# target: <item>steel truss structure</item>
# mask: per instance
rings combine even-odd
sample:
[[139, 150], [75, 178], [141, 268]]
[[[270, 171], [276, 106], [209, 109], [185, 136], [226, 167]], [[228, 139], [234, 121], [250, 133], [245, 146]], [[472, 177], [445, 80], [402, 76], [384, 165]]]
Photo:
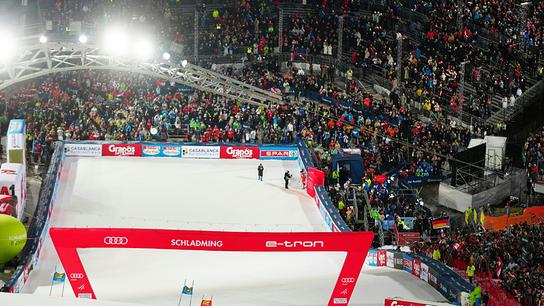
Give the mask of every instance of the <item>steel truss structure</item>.
[[61, 72], [81, 70], [111, 70], [137, 73], [185, 85], [200, 90], [209, 92], [248, 103], [266, 105], [273, 103], [282, 103], [282, 97], [271, 92], [255, 87], [204, 68], [188, 63], [184, 66], [180, 63], [160, 62], [142, 62], [130, 57], [113, 56], [107, 54], [100, 48], [95, 46], [68, 42], [51, 42], [43, 44], [30, 44], [22, 46], [14, 60], [8, 63], [0, 63], [0, 91], [18, 83], [50, 74]]

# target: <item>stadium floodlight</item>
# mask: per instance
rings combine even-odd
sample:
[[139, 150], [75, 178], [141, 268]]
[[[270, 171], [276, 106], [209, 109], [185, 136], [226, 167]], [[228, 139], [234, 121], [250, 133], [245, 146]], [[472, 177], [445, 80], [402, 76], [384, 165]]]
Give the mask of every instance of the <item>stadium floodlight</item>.
[[104, 50], [108, 53], [115, 56], [120, 56], [125, 54], [127, 50], [128, 46], [128, 38], [125, 32], [122, 28], [114, 28], [107, 32], [104, 38], [103, 45]]
[[0, 31], [0, 63], [6, 63], [12, 60], [16, 53], [16, 42], [13, 36], [9, 33]]
[[136, 42], [135, 46], [134, 46], [137, 58], [141, 60], [146, 60], [150, 58], [153, 54], [153, 44], [151, 40], [146, 37], [140, 37]]
[[48, 40], [46, 36], [45, 35], [41, 35], [39, 39], [40, 43], [44, 44], [47, 43]]
[[181, 66], [185, 68], [187, 66], [188, 62], [187, 60], [183, 60], [181, 64], [183, 65]]
[[164, 52], [162, 56], [164, 60], [169, 60], [171, 57], [170, 53], [166, 52]]
[[82, 45], [83, 44], [87, 43], [88, 39], [86, 35], [85, 34], [81, 34], [79, 37], [79, 41]]

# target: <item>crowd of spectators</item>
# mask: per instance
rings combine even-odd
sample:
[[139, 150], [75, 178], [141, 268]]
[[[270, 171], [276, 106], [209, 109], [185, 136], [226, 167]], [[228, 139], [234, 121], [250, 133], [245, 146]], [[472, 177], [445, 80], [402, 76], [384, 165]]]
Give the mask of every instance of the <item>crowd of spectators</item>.
[[454, 267], [464, 270], [467, 266], [474, 265], [476, 270], [476, 282], [480, 278], [486, 278], [490, 276], [500, 279], [502, 287], [524, 305], [539, 305], [544, 299], [544, 223], [530, 225], [522, 224], [513, 225], [503, 230], [495, 232], [489, 231], [461, 231], [453, 232], [449, 237], [433, 242], [419, 242], [411, 247], [414, 252], [436, 258]]
[[265, 56], [271, 54], [277, 46], [278, 40], [278, 9], [277, 5], [263, 0], [243, 0], [237, 5], [221, 7], [222, 8], [208, 8], [204, 5], [199, 6], [199, 55], [223, 55], [242, 54], [246, 53], [251, 56], [259, 54]]
[[[412, 215], [413, 211], [397, 204], [381, 190], [387, 190], [387, 186], [375, 183], [375, 176], [396, 171], [399, 177], [440, 175], [442, 170], [447, 167], [446, 158], [466, 147], [471, 137], [484, 135], [485, 129], [468, 130], [446, 119], [424, 124], [393, 95], [388, 99], [375, 98], [356, 86], [349, 93], [334, 87], [331, 74], [318, 72], [308, 73], [293, 67], [282, 74], [273, 64], [262, 63], [240, 69], [230, 68], [221, 72], [267, 89], [290, 96], [292, 103], [282, 106], [258, 107], [135, 74], [112, 72], [71, 72], [53, 75], [21, 86], [8, 102], [8, 118], [26, 118], [28, 122], [28, 143], [34, 160], [47, 160], [52, 141], [66, 139], [91, 140], [166, 140], [169, 135], [184, 135], [186, 140], [199, 142], [292, 143], [298, 137], [303, 139], [312, 147], [319, 147], [323, 153], [318, 157], [321, 168], [332, 176], [331, 157], [346, 148], [359, 148], [364, 161], [366, 188], [371, 197], [373, 208], [388, 215], [392, 212], [402, 216]], [[348, 107], [312, 102], [303, 98], [311, 93], [353, 102]], [[333, 198], [338, 205], [343, 198]], [[350, 207], [341, 207], [342, 214]], [[331, 182], [333, 188], [342, 189]]]
[[524, 154], [525, 162], [529, 176], [532, 182], [542, 181], [542, 177], [544, 176], [544, 129], [540, 129], [540, 130], [536, 132], [529, 135], [525, 144], [524, 150]]
[[[191, 142], [292, 143], [298, 138], [306, 141], [310, 147], [316, 148], [318, 165], [326, 173], [326, 186], [333, 201], [349, 225], [354, 222], [354, 209], [349, 204], [350, 181], [331, 167], [332, 156], [347, 148], [360, 150], [365, 169], [363, 185], [355, 187], [368, 192], [371, 208], [370, 215], [375, 220], [397, 220], [401, 216], [425, 218], [418, 203], [395, 196], [391, 172], [397, 177], [440, 175], [448, 166], [446, 159], [466, 147], [471, 138], [484, 136], [490, 129], [477, 125], [469, 130], [440, 115], [445, 108], [457, 112], [462, 109], [484, 119], [493, 113], [493, 96], [501, 95], [504, 108], [512, 106], [530, 84], [527, 78], [534, 78], [542, 55], [544, 3], [538, 0], [526, 7], [516, 0], [496, 1], [488, 0], [462, 1], [463, 29], [457, 27], [457, 1], [415, 0], [403, 7], [399, 1], [385, 0], [365, 14], [356, 13], [362, 8], [368, 11], [370, 4], [355, 0], [308, 0], [306, 10], [284, 14], [282, 33], [278, 21], [280, 1], [242, 0], [231, 6], [196, 4], [199, 19], [179, 11], [180, 1], [80, 1], [40, 0], [43, 17], [64, 30], [70, 20], [80, 20], [86, 23], [105, 23], [122, 20], [158, 33], [161, 39], [175, 42], [187, 54], [192, 54], [195, 25], [199, 28], [198, 53], [205, 57], [212, 56], [208, 66], [214, 70], [266, 90], [284, 95], [289, 103], [282, 105], [256, 106], [139, 75], [113, 72], [67, 72], [24, 83], [10, 99], [0, 98], [6, 104], [9, 118], [26, 118], [28, 122], [28, 145], [33, 161], [48, 160], [53, 141], [67, 139], [94, 140], [164, 140], [173, 135], [182, 135]], [[413, 246], [413, 251], [430, 255], [438, 249], [447, 264], [475, 264], [479, 272], [499, 277], [503, 287], [528, 306], [542, 299], [543, 280], [542, 226], [517, 225], [500, 232], [456, 233], [437, 242], [424, 242]], [[290, 66], [282, 70], [275, 61], [268, 60], [278, 49], [291, 54], [291, 60], [306, 61], [309, 55], [338, 56], [340, 14], [343, 15], [342, 50], [345, 60], [363, 73], [379, 68], [392, 85], [392, 93], [384, 100], [371, 95], [348, 75], [343, 88], [339, 87], [334, 65], [309, 65], [309, 71]], [[542, 163], [544, 136], [542, 131], [529, 137], [526, 146], [526, 163], [533, 180], [540, 179], [544, 172]], [[244, 54], [252, 61], [240, 68], [215, 66], [213, 56]], [[397, 32], [402, 33], [404, 51], [400, 58], [403, 68], [397, 80]], [[420, 122], [412, 107], [438, 115], [429, 123]], [[432, 17], [432, 23], [404, 19], [407, 11]], [[460, 87], [463, 69], [465, 80], [472, 85], [475, 94], [461, 96]], [[329, 103], [310, 102], [307, 98], [315, 98], [327, 98]]]
[[[234, 1], [228, 5], [206, 4], [206, 1], [192, 2], [199, 17], [196, 22], [192, 14], [185, 14], [178, 9], [185, 3], [178, 1], [78, 1], [40, 0], [45, 19], [65, 21], [80, 20], [99, 23], [120, 20], [125, 20], [151, 27], [164, 38], [176, 42], [186, 56], [193, 54], [194, 29], [198, 21], [198, 51], [200, 56], [243, 54], [250, 56], [266, 56], [280, 49], [304, 60], [309, 55], [338, 56], [339, 15], [344, 16], [342, 53], [349, 57], [345, 60], [364, 71], [373, 66], [383, 68], [383, 76], [392, 82], [393, 89], [401, 86], [406, 89], [406, 96], [426, 111], [440, 114], [445, 109], [455, 112], [463, 110], [477, 117], [486, 118], [502, 106], [492, 104], [495, 95], [507, 101], [505, 107], [513, 106], [516, 100], [529, 86], [527, 77], [535, 77], [543, 51], [542, 44], [542, 32], [544, 16], [544, 4], [540, 1], [522, 4], [518, 1], [495, 1], [487, 0], [464, 2], [458, 12], [458, 1], [411, 1], [407, 4], [391, 0], [378, 3], [355, 1], [305, 1], [303, 7], [295, 1], [246, 0]], [[397, 32], [403, 33], [404, 49], [400, 79], [397, 80]], [[279, 33], [279, 7], [287, 7], [295, 3], [303, 10], [284, 13], [283, 32]], [[461, 96], [460, 85], [464, 68], [465, 82], [471, 83], [472, 95], [467, 91]], [[457, 23], [457, 12], [463, 13], [464, 28], [459, 29]], [[425, 16], [432, 16], [432, 22], [427, 21]], [[414, 18], [404, 19], [408, 13]], [[372, 14], [360, 14], [361, 10]]]

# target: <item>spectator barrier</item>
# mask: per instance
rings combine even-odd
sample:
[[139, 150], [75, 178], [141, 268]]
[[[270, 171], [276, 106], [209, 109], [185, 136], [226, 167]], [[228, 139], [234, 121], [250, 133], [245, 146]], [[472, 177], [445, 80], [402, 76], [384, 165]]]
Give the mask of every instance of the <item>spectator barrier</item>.
[[33, 221], [28, 231], [28, 239], [24, 249], [19, 256], [22, 263], [17, 268], [11, 280], [6, 281], [4, 287], [0, 288], [0, 292], [7, 292], [16, 293], [21, 292], [28, 278], [29, 274], [39, 263], [39, 258], [42, 246], [49, 228], [49, 224], [51, 213], [54, 207], [56, 195], [59, 186], [58, 182], [62, 168], [64, 157], [63, 150], [63, 143], [57, 142], [54, 149], [49, 167], [42, 184], [38, 201]]
[[380, 267], [388, 267], [405, 271], [411, 274], [415, 277], [429, 284], [439, 291], [441, 294], [451, 302], [461, 303], [461, 296], [463, 292], [473, 292], [474, 286], [464, 279], [458, 274], [443, 264], [427, 257], [418, 255], [411, 253], [409, 254], [404, 252], [389, 250], [372, 249], [369, 252], [365, 263], [371, 266]]

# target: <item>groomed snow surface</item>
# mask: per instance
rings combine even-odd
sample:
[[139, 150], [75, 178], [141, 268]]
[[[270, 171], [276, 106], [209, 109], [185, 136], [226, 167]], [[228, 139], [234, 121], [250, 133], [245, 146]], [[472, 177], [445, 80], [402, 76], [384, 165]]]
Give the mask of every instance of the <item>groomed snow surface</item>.
[[[221, 230], [228, 231], [327, 231], [313, 200], [302, 190], [294, 188], [287, 190], [283, 188], [283, 175], [286, 169], [295, 175], [299, 172], [296, 161], [218, 160], [195, 160], [151, 158], [66, 158], [61, 176], [61, 183], [51, 221], [52, 227], [99, 227]], [[202, 296], [213, 296], [214, 306], [303, 305], [326, 305], [345, 257], [344, 253], [265, 253], [124, 249], [80, 249], [79, 253], [98, 300], [154, 305], [177, 305], [184, 280], [189, 284], [194, 280], [193, 305], [199, 305]], [[355, 289], [350, 305], [383, 305], [384, 298], [393, 296], [439, 301], [445, 300], [436, 290], [405, 272], [386, 268], [374, 268], [365, 266]], [[24, 292], [43, 297], [49, 295], [52, 274], [55, 269], [63, 270], [49, 237], [44, 245], [38, 268], [31, 273]], [[257, 180], [257, 166], [261, 161], [265, 168], [263, 183]], [[62, 284], [53, 286], [52, 296], [61, 297]], [[73, 293], [67, 281], [64, 296], [73, 300]], [[189, 297], [185, 295], [182, 305], [189, 305]]]

